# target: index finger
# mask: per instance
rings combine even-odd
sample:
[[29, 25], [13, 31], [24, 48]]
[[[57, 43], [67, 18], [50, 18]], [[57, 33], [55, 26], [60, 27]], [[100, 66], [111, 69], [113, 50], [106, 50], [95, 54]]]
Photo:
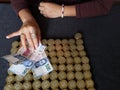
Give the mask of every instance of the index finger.
[[26, 41], [25, 35], [23, 34], [21, 34], [20, 37], [23, 48], [24, 46], [25, 52], [27, 50]]

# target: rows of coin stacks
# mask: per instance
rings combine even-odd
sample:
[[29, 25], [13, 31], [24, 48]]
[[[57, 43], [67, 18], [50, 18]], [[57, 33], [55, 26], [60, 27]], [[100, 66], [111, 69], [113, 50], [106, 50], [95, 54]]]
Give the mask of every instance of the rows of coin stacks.
[[[92, 74], [90, 70], [89, 58], [87, 57], [86, 52], [84, 47], [84, 43], [82, 38], [82, 34], [81, 33], [77, 33], [74, 35], [74, 39], [43, 39], [42, 42], [43, 45], [47, 46], [46, 50], [45, 51], [54, 69], [52, 72], [44, 76], [43, 76], [39, 79], [34, 79], [31, 70], [25, 77], [17, 76], [10, 72], [8, 72], [8, 76], [6, 78], [6, 85], [4, 86], [4, 90], [95, 90], [94, 86], [94, 82], [92, 79]], [[16, 41], [15, 40], [12, 44], [11, 53], [12, 54], [16, 53], [20, 45], [20, 42]]]

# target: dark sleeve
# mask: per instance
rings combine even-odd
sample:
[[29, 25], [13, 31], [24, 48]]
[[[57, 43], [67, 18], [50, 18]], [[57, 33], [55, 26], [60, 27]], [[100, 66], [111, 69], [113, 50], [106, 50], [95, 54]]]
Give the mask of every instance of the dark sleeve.
[[96, 16], [104, 15], [108, 14], [112, 6], [112, 0], [93, 0], [91, 1], [79, 4], [76, 5], [76, 17], [81, 18], [91, 17]]
[[18, 14], [18, 13], [21, 9], [28, 8], [28, 4], [26, 0], [10, 0], [11, 2], [11, 4], [17, 14]]

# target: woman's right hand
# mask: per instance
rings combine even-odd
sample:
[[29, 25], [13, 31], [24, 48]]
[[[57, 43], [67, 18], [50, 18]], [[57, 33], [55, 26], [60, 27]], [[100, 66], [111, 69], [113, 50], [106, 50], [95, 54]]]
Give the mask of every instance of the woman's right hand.
[[25, 9], [20, 10], [18, 14], [20, 18], [23, 23], [23, 24], [19, 30], [15, 32], [13, 32], [13, 33], [8, 35], [7, 38], [11, 38], [16, 36], [20, 36], [21, 41], [22, 45], [26, 51], [27, 49], [27, 45], [29, 45], [32, 50], [33, 48], [33, 50], [37, 48], [41, 38], [40, 33], [40, 29], [36, 21], [32, 15], [29, 9], [25, 8]]
[[16, 36], [20, 36], [21, 41], [22, 45], [23, 46], [26, 51], [27, 49], [27, 45], [29, 45], [32, 49], [33, 50], [37, 48], [39, 43], [41, 39], [40, 34], [40, 29], [37, 23], [35, 23], [37, 22], [33, 20], [32, 22], [32, 20], [30, 21], [24, 22], [20, 29], [18, 31], [14, 32], [13, 33], [8, 35], [6, 38], [8, 38], [8, 39]]

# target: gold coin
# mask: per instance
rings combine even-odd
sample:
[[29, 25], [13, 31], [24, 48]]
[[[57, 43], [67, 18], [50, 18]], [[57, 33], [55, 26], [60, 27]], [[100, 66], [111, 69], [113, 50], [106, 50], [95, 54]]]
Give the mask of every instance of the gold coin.
[[48, 89], [50, 86], [50, 82], [47, 80], [42, 81], [42, 82], [41, 86], [42, 84], [42, 89]]
[[12, 90], [22, 90], [23, 88], [23, 86], [21, 82], [16, 82], [14, 85], [14, 89]]
[[14, 83], [15, 79], [16, 78], [12, 75], [10, 75], [6, 77], [6, 82], [9, 83]]
[[32, 89], [32, 85], [31, 82], [26, 81], [26, 82], [23, 83], [23, 88], [24, 90], [28, 90]]
[[33, 82], [32, 85], [33, 89], [39, 89], [41, 86], [41, 82], [38, 80], [37, 80]]
[[82, 34], [80, 33], [76, 33], [74, 37], [75, 39], [79, 39], [82, 38]]
[[61, 89], [66, 89], [68, 85], [67, 81], [65, 80], [61, 80], [59, 83], [60, 90]]
[[7, 84], [4, 86], [4, 90], [14, 90], [13, 84]]
[[75, 75], [74, 76], [74, 72], [70, 72], [72, 71], [68, 72], [67, 73], [67, 80], [71, 80], [74, 79]]
[[70, 80], [68, 83], [68, 88], [71, 89], [75, 89], [76, 87], [76, 81], [74, 80]]
[[93, 88], [94, 87], [94, 83], [92, 79], [88, 79], [90, 80], [86, 80], [85, 83], [87, 88]]
[[85, 71], [83, 72], [84, 78], [85, 79], [90, 79], [92, 77], [92, 73], [89, 71]]
[[85, 88], [85, 84], [84, 80], [77, 80], [77, 87], [81, 90]]

